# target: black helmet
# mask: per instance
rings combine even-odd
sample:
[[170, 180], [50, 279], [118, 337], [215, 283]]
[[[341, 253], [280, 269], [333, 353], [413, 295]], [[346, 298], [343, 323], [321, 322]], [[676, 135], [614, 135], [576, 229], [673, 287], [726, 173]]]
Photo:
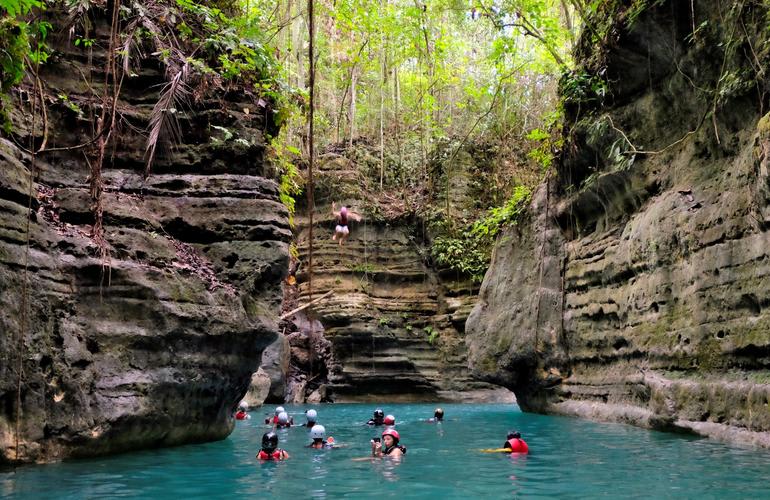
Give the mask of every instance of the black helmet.
[[442, 418], [444, 413], [443, 409], [439, 408], [437, 408], [434, 413], [434, 417], [437, 418]]
[[384, 418], [384, 414], [383, 410], [379, 409], [376, 409], [373, 414], [374, 418], [377, 419], [382, 419]]
[[507, 439], [517, 439], [521, 438], [521, 436], [520, 432], [516, 431], [509, 431], [507, 435]]
[[274, 432], [271, 431], [264, 434], [262, 438], [262, 448], [266, 450], [271, 451], [276, 449], [278, 445], [278, 435]]

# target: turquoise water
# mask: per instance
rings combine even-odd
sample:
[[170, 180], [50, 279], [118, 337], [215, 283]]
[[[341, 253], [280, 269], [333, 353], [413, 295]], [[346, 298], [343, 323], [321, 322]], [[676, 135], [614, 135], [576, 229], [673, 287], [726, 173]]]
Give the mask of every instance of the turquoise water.
[[[770, 493], [770, 451], [733, 448], [711, 441], [643, 430], [624, 425], [600, 424], [570, 418], [524, 414], [514, 405], [444, 405], [447, 421], [437, 426], [419, 421], [433, 416], [433, 404], [383, 405], [384, 412], [394, 414], [408, 455], [399, 463], [388, 460], [352, 461], [370, 454], [370, 439], [378, 432], [362, 424], [376, 407], [369, 404], [314, 405], [329, 435], [349, 447], [335, 450], [313, 450], [302, 447], [310, 442], [306, 428], [298, 427], [279, 431], [280, 445], [292, 455], [287, 462], [261, 464], [254, 457], [266, 428], [261, 422], [272, 406], [252, 412], [252, 420], [238, 422], [232, 436], [221, 442], [126, 454], [107, 458], [71, 461], [52, 465], [22, 467], [14, 471], [0, 472], [0, 495], [18, 498], [210, 498], [272, 496], [276, 498], [465, 498], [483, 496], [490, 498], [532, 497], [585, 498], [603, 497], [620, 498], [767, 498]], [[532, 452], [526, 457], [479, 453], [478, 448], [499, 448], [508, 429], [520, 429]], [[297, 422], [304, 421], [303, 411], [311, 406], [286, 406]]]

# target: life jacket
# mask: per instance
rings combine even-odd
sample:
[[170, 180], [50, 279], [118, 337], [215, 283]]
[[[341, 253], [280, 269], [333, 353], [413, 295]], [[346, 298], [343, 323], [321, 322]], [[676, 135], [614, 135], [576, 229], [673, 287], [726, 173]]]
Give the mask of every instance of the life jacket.
[[238, 411], [235, 415], [235, 419], [240, 420], [244, 420], [247, 418], [248, 414], [244, 411]]
[[260, 450], [257, 456], [258, 459], [263, 460], [281, 460], [283, 452], [283, 449], [276, 449], [270, 454], [266, 453], [264, 450]]
[[513, 438], [507, 441], [510, 446], [512, 453], [528, 453], [528, 447], [527, 443], [523, 440], [519, 438]]
[[402, 454], [406, 455], [407, 449], [406, 447], [399, 444], [396, 445], [391, 447], [383, 449], [383, 454], [385, 455], [389, 455], [393, 450], [397, 448], [401, 450]]

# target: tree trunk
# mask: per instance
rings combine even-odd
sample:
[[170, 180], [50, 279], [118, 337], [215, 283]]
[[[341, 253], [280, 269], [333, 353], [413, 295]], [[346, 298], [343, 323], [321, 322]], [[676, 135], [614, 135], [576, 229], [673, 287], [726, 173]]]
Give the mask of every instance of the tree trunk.
[[351, 72], [351, 93], [349, 111], [348, 115], [349, 127], [349, 147], [352, 148], [355, 129], [356, 96], [356, 88], [358, 71], [356, 66], [354, 66]]

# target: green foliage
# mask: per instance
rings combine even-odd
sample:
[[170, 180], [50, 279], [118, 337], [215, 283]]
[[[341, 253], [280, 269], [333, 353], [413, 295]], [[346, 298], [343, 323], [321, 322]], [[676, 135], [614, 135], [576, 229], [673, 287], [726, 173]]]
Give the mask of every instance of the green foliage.
[[93, 38], [82, 37], [78, 36], [74, 41], [74, 45], [77, 47], [81, 46], [81, 45], [86, 48], [91, 48], [93, 45], [95, 41]]
[[496, 237], [499, 232], [502, 228], [515, 223], [518, 217], [525, 209], [531, 195], [530, 189], [524, 186], [517, 186], [508, 201], [501, 207], [497, 207], [490, 209], [487, 215], [473, 224], [470, 231], [471, 238], [487, 241]]
[[437, 330], [432, 326], [426, 326], [423, 330], [428, 336], [428, 342], [432, 345], [437, 339], [439, 335], [439, 331]]
[[[318, 149], [333, 143], [351, 142], [360, 138], [378, 144], [381, 129], [384, 143], [383, 159], [366, 165], [384, 189], [415, 191], [425, 186], [424, 165], [436, 144], [445, 138], [494, 138], [508, 145], [542, 123], [538, 119], [556, 106], [556, 81], [563, 61], [569, 62], [569, 32], [561, 21], [561, 3], [555, 0], [486, 0], [472, 5], [450, 0], [415, 2], [408, 0], [339, 0], [316, 3], [316, 15], [322, 28], [316, 29], [317, 76], [315, 126]], [[270, 36], [262, 40], [272, 46], [283, 66], [285, 80], [301, 87], [307, 82], [307, 28], [303, 6], [287, 0], [256, 0], [242, 3]], [[303, 117], [287, 121], [287, 142], [297, 145], [307, 140]], [[306, 95], [298, 105], [305, 110]], [[500, 154], [512, 155], [510, 150]]]
[[0, 19], [0, 72], [0, 91], [5, 94], [9, 89], [21, 81], [25, 74], [24, 59], [29, 52], [30, 48], [28, 33], [28, 25], [11, 18]]
[[530, 150], [527, 154], [528, 158], [535, 161], [539, 165], [541, 174], [545, 174], [549, 170], [553, 163], [554, 156], [561, 151], [564, 142], [563, 129], [563, 120], [564, 116], [563, 109], [561, 106], [549, 113], [544, 118], [544, 129], [536, 128], [531, 131], [526, 137], [529, 141], [533, 141], [535, 145]]
[[0, 9], [5, 10], [9, 18], [15, 18], [21, 15], [25, 15], [33, 8], [41, 8], [43, 3], [41, 0], [0, 0]]
[[350, 269], [355, 273], [371, 274], [376, 272], [377, 268], [373, 264], [365, 263], [361, 263], [350, 266]]
[[474, 282], [481, 282], [488, 266], [488, 256], [485, 251], [481, 248], [478, 242], [466, 236], [459, 237], [437, 237], [431, 246], [431, 255], [435, 262], [438, 266], [451, 269], [458, 272], [463, 275], [470, 276]]
[[295, 197], [301, 193], [303, 180], [295, 163], [295, 159], [300, 156], [300, 151], [286, 143], [285, 136], [281, 135], [270, 139], [268, 157], [276, 170], [280, 178], [279, 191], [279, 196], [281, 201], [287, 208], [289, 215], [289, 222], [292, 227], [294, 224], [294, 219], [296, 202]]
[[0, 18], [0, 124], [5, 131], [9, 133], [11, 125], [8, 114], [9, 102], [8, 93], [12, 87], [20, 83], [26, 74], [25, 65], [25, 60], [29, 60], [32, 65], [37, 66], [46, 62], [49, 54], [45, 41], [52, 25], [44, 21], [27, 22], [19, 18], [28, 14], [32, 8], [43, 8], [42, 2], [31, 0], [0, 0], [0, 8], [4, 9], [8, 15]]
[[213, 2], [207, 5], [190, 0], [176, 0], [177, 11], [172, 10], [173, 22], [177, 22], [179, 34], [182, 40], [202, 49], [202, 53], [197, 62], [198, 67], [203, 63], [224, 80], [243, 80], [257, 84], [267, 81], [272, 86], [277, 84], [275, 80], [280, 71], [278, 64], [262, 43], [264, 34], [251, 17], [244, 15], [230, 17]]
[[586, 69], [577, 69], [564, 73], [559, 83], [560, 93], [564, 102], [568, 104], [595, 104], [602, 105], [609, 92], [607, 82], [602, 75], [591, 74]]
[[446, 268], [451, 269], [471, 278], [475, 282], [481, 282], [488, 267], [492, 246], [496, 237], [502, 228], [516, 223], [518, 218], [526, 208], [531, 196], [531, 190], [524, 186], [517, 186], [512, 195], [503, 206], [490, 209], [485, 216], [476, 221], [459, 234], [455, 236], [449, 235], [436, 237], [431, 247], [431, 255], [437, 265]]
[[389, 321], [388, 318], [384, 317], [380, 317], [378, 321], [378, 326], [381, 327], [386, 327], [389, 325]]
[[82, 109], [76, 103], [72, 102], [66, 94], [59, 93], [57, 97], [58, 97], [61, 103], [71, 111], [76, 114], [79, 119], [83, 119], [84, 115]]

